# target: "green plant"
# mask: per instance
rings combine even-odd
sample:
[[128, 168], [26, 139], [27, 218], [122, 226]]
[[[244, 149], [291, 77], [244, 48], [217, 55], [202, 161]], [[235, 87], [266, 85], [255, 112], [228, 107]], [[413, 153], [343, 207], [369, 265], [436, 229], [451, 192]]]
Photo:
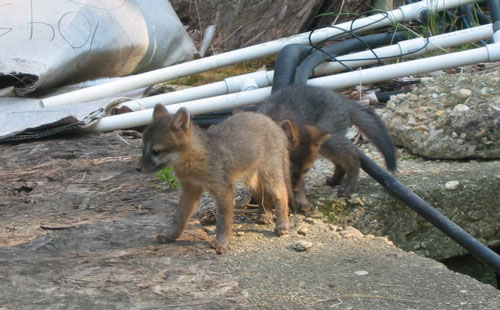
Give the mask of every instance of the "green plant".
[[345, 224], [346, 209], [347, 205], [347, 200], [344, 198], [328, 198], [321, 200], [312, 198], [311, 202], [312, 200], [313, 205], [316, 205], [319, 211], [324, 214], [330, 223], [341, 225]]
[[172, 167], [168, 167], [166, 168], [161, 170], [157, 172], [156, 177], [166, 183], [168, 187], [174, 189], [179, 187], [180, 185], [173, 173], [173, 169]]

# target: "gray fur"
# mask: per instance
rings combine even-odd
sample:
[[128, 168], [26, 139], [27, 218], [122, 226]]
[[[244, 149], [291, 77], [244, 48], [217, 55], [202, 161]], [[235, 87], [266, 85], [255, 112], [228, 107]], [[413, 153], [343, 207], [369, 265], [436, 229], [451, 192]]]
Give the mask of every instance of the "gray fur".
[[296, 123], [311, 125], [326, 133], [330, 133], [331, 137], [321, 146], [321, 154], [331, 160], [335, 165], [335, 175], [326, 182], [331, 185], [339, 185], [345, 174], [344, 186], [339, 192], [339, 196], [348, 196], [354, 191], [359, 173], [360, 164], [356, 148], [349, 139], [345, 137], [348, 129], [351, 125], [356, 125], [374, 144], [384, 156], [387, 167], [391, 170], [396, 170], [396, 158], [394, 145], [382, 120], [369, 108], [361, 107], [357, 102], [340, 95], [329, 89], [305, 85], [294, 84], [281, 88], [270, 96], [264, 103], [259, 106], [257, 111], [270, 116], [273, 120], [278, 121], [289, 119]]

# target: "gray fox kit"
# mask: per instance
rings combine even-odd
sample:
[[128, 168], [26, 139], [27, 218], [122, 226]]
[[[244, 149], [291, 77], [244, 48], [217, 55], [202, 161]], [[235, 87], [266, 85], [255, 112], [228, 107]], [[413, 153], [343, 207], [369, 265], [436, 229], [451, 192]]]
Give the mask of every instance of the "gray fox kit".
[[[325, 88], [297, 84], [293, 84], [281, 88], [270, 96], [266, 101], [259, 106], [257, 111], [267, 115], [276, 121], [288, 119], [297, 124], [305, 124], [315, 126], [321, 131], [330, 134], [325, 142], [321, 145], [320, 154], [331, 160], [335, 166], [334, 176], [327, 179], [327, 184], [332, 186], [340, 185], [345, 175], [345, 181], [343, 186], [338, 192], [338, 196], [349, 196], [354, 192], [359, 174], [360, 162], [356, 147], [352, 143], [345, 135], [349, 127], [354, 124], [365, 134], [384, 156], [387, 168], [391, 170], [396, 170], [396, 162], [395, 147], [382, 120], [369, 108], [362, 107], [356, 102]], [[305, 196], [303, 185], [297, 182], [294, 175], [292, 177], [296, 198], [301, 207], [306, 209], [310, 207]], [[293, 168], [298, 164], [292, 158], [292, 175], [298, 168]], [[297, 154], [301, 150], [292, 148], [291, 155]]]
[[[154, 109], [152, 122], [143, 132], [143, 154], [141, 160], [141, 171], [147, 173], [172, 165], [181, 187], [181, 195], [173, 227], [165, 233], [157, 236], [159, 242], [172, 242], [182, 233], [188, 220], [196, 209], [203, 190], [207, 190], [216, 203], [218, 211], [216, 223], [216, 237], [215, 248], [217, 253], [221, 254], [226, 251], [232, 234], [233, 214], [233, 201], [235, 194], [235, 182], [239, 180], [244, 182], [268, 212], [274, 203], [276, 216], [275, 234], [279, 236], [287, 234], [289, 230], [288, 210], [289, 196], [294, 194], [291, 189], [288, 142], [285, 132], [266, 115], [249, 112], [236, 113], [221, 123], [202, 130], [191, 122], [189, 112], [184, 108], [179, 109], [174, 115], [170, 115], [163, 105], [157, 104]], [[284, 121], [287, 127], [289, 122]]]

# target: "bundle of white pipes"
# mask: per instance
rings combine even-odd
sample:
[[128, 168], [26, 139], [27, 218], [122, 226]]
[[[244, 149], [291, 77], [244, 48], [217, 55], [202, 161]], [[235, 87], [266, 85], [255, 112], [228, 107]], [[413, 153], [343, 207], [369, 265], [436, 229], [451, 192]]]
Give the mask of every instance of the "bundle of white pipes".
[[[88, 101], [117, 94], [134, 89], [225, 66], [277, 53], [286, 45], [294, 43], [306, 44], [318, 42], [347, 31], [357, 32], [386, 26], [418, 19], [426, 11], [441, 11], [471, 3], [474, 0], [426, 0], [403, 6], [392, 11], [377, 14], [338, 25], [334, 28], [326, 28], [315, 31], [311, 36], [306, 33], [237, 50], [124, 78], [111, 82], [43, 99], [41, 103], [42, 108]], [[258, 72], [228, 79], [221, 82], [201, 86], [191, 90], [184, 90], [125, 103], [134, 110], [142, 109], [141, 111], [106, 117], [102, 119], [88, 130], [95, 131], [109, 131], [149, 124], [151, 120], [152, 106], [157, 103], [168, 104], [167, 110], [174, 112], [181, 106], [187, 107], [193, 115], [259, 103], [270, 94], [270, 84], [272, 80], [272, 72]], [[310, 84], [333, 88], [340, 88], [364, 83], [368, 83], [415, 74], [480, 62], [500, 60], [498, 44], [492, 44], [488, 46], [462, 52], [410, 61], [393, 65], [340, 74], [310, 80]], [[380, 48], [375, 50], [379, 57], [396, 57], [420, 49], [416, 55], [432, 50], [490, 38], [493, 34], [491, 26], [486, 25], [428, 38], [429, 42], [422, 38], [403, 41], [391, 46]], [[318, 67], [314, 74], [319, 75], [340, 71], [338, 64], [330, 63]], [[341, 57], [342, 60], [365, 58], [374, 58], [370, 51]], [[367, 60], [349, 64], [353, 66], [360, 66], [371, 62]], [[247, 91], [239, 93], [242, 89]]]
[[[432, 51], [460, 45], [476, 41], [490, 39], [493, 35], [492, 25], [488, 24], [472, 28], [444, 34], [431, 37], [427, 39], [419, 38], [403, 41], [393, 45], [375, 49], [373, 51], [366, 51], [342, 56], [337, 58], [339, 62], [326, 62], [316, 68], [313, 73], [317, 76], [321, 76], [338, 72], [345, 69], [340, 62], [347, 63], [351, 68], [355, 68], [375, 63], [377, 61], [374, 54], [381, 58], [396, 58], [406, 54], [403, 58], [408, 57], [414, 57]], [[139, 99], [122, 102], [116, 106], [119, 107], [125, 105], [135, 111], [154, 107], [157, 102], [166, 105], [205, 98], [270, 86], [272, 83], [274, 71], [259, 71], [255, 72], [228, 78], [222, 81], [163, 94]]]

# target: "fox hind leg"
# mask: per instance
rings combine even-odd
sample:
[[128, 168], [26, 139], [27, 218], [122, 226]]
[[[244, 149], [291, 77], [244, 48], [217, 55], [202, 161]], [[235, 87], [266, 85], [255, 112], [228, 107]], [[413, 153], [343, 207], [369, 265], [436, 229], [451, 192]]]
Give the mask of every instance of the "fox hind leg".
[[345, 175], [345, 170], [342, 166], [338, 164], [334, 164], [335, 168], [334, 173], [332, 177], [328, 177], [326, 181], [326, 184], [333, 187], [339, 185], [341, 185], [343, 179]]
[[264, 180], [265, 197], [269, 197], [274, 205], [275, 209], [276, 221], [275, 229], [274, 231], [277, 236], [285, 235], [289, 233], [288, 202], [289, 193], [288, 192], [288, 188], [285, 182], [284, 174], [278, 173], [275, 178], [271, 180], [267, 179]]
[[350, 140], [344, 137], [337, 137], [333, 136], [329, 140], [324, 143], [321, 148], [321, 154], [334, 163], [335, 167], [335, 171], [333, 177], [327, 179], [327, 184], [333, 186], [339, 185], [344, 177], [344, 184], [338, 192], [338, 197], [350, 196], [355, 191], [357, 182], [359, 176], [360, 162], [356, 147], [352, 144]]

